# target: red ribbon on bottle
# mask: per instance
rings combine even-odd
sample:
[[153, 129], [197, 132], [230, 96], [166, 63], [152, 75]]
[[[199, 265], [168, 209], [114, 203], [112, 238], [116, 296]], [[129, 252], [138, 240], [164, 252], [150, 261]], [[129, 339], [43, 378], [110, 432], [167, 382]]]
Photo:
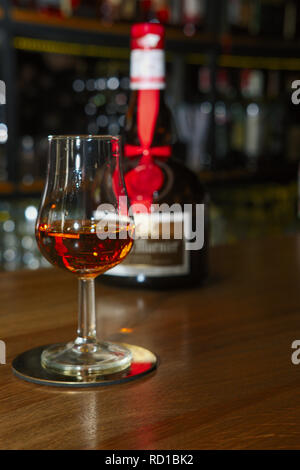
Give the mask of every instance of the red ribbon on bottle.
[[134, 146], [126, 143], [125, 148], [125, 153], [126, 157], [136, 157], [142, 155], [142, 158], [145, 159], [145, 157], [156, 157], [169, 158], [171, 155], [171, 146], [167, 145], [166, 146], [150, 147], [149, 148], [140, 146]]
[[171, 146], [167, 145], [163, 146], [156, 146], [152, 147], [152, 143], [159, 110], [160, 90], [138, 90], [137, 115], [137, 122], [138, 134], [140, 145], [136, 145], [125, 144], [125, 156], [131, 158], [142, 156], [137, 166], [125, 175], [125, 182], [129, 198], [132, 204], [143, 204], [149, 212], [153, 198], [153, 194], [159, 190], [163, 184], [164, 176], [161, 169], [154, 161], [154, 157], [167, 159], [171, 156]]

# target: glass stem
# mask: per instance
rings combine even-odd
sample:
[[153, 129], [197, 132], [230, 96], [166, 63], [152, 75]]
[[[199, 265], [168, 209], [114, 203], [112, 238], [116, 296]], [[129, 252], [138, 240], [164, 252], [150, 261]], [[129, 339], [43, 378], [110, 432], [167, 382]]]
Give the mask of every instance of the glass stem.
[[78, 345], [96, 343], [96, 321], [95, 298], [95, 292], [94, 279], [79, 279], [78, 307], [78, 324], [76, 344]]

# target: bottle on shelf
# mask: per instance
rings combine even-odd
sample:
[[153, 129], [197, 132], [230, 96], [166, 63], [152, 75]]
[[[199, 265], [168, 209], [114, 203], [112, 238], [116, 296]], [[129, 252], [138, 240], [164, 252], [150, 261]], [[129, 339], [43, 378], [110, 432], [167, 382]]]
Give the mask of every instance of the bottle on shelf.
[[227, 170], [231, 169], [233, 165], [232, 156], [230, 152], [230, 139], [231, 117], [230, 109], [231, 89], [229, 74], [227, 69], [218, 69], [216, 76], [216, 99], [214, 109], [215, 135], [215, 144], [214, 148], [215, 152], [214, 159], [214, 168], [216, 171], [221, 170]]
[[244, 150], [246, 157], [246, 167], [250, 170], [256, 170], [261, 156], [264, 139], [264, 130], [265, 108], [262, 102], [264, 87], [264, 76], [262, 70], [254, 70], [244, 69], [241, 73], [241, 92], [244, 99], [244, 104], [246, 112], [245, 129], [245, 137]]
[[228, 24], [227, 28], [231, 33], [236, 34], [248, 34], [250, 28], [254, 21], [253, 8], [253, 0], [228, 0], [227, 5], [227, 13], [226, 11], [227, 21]]
[[241, 88], [240, 71], [235, 69], [232, 73], [233, 87], [234, 92], [233, 92], [230, 103], [230, 116], [231, 120], [230, 133], [230, 153], [233, 160], [236, 168], [244, 169], [246, 165], [246, 161], [244, 144], [245, 140], [246, 111], [243, 101], [243, 98]]
[[136, 17], [139, 21], [143, 22], [144, 21], [152, 21], [156, 19], [156, 13], [155, 15], [154, 5], [152, 0], [137, 0], [136, 9]]
[[259, 29], [258, 33], [263, 36], [270, 36], [281, 39], [284, 33], [284, 26], [285, 8], [286, 0], [260, 0], [258, 8], [259, 8]]
[[126, 3], [127, 2], [122, 2], [122, 0], [100, 0], [102, 1], [98, 2], [97, 9], [97, 13], [103, 21], [108, 22], [115, 22], [120, 20], [121, 18], [121, 13], [122, 3]]
[[36, 0], [36, 6], [38, 10], [50, 16], [59, 16], [57, 17], [66, 16], [70, 16], [72, 13], [72, 5], [71, 0]]
[[121, 20], [124, 21], [133, 21], [135, 17], [136, 11], [136, 0], [128, 0], [124, 2], [124, 1], [121, 2], [120, 11]]
[[283, 28], [283, 36], [285, 40], [295, 40], [299, 31], [300, 19], [300, 6], [298, 0], [287, 0], [285, 3], [284, 19]]
[[[164, 27], [157, 23], [142, 23], [133, 26], [131, 40], [131, 97], [126, 120], [124, 155], [124, 166], [125, 182], [131, 205], [137, 203], [143, 204], [144, 210], [138, 217], [140, 230], [150, 229], [147, 233], [148, 239], [137, 232], [133, 250], [120, 266], [112, 269], [103, 278], [119, 285], [128, 286], [140, 286], [154, 288], [189, 287], [199, 283], [206, 278], [208, 270], [208, 206], [205, 204], [205, 237], [203, 249], [197, 250], [187, 250], [186, 239], [182, 236], [179, 240], [173, 235], [177, 224], [184, 224], [186, 220], [182, 213], [171, 214], [170, 239], [163, 239], [160, 234], [166, 219], [170, 222], [170, 213], [161, 212], [161, 219], [153, 219], [150, 209], [154, 205], [167, 204], [171, 206], [175, 203], [180, 205], [189, 204], [195, 209], [196, 204], [207, 203], [207, 195], [197, 176], [173, 157], [173, 138], [171, 120], [171, 114], [164, 102], [165, 77], [164, 42]], [[153, 237], [152, 222], [159, 237]], [[191, 216], [195, 224], [195, 210]]]
[[254, 35], [265, 36], [282, 39], [283, 38], [290, 39], [294, 36], [294, 32], [296, 19], [297, 2], [293, 0], [228, 0], [227, 5], [227, 16], [228, 28], [230, 32], [241, 34], [241, 33]]
[[[187, 79], [190, 85], [187, 101], [179, 104], [176, 110], [176, 119], [178, 135], [180, 141], [186, 143], [185, 161], [186, 165], [193, 171], [198, 172], [211, 169], [212, 161], [212, 137], [213, 115], [212, 85], [211, 78], [211, 69], [205, 65], [199, 68], [197, 75], [195, 69], [190, 71]], [[197, 83], [192, 84], [192, 77], [198, 76]]]
[[156, 17], [160, 23], [167, 24], [170, 22], [170, 8], [169, 1], [167, 0], [153, 0], [153, 5]]
[[13, 0], [13, 6], [22, 8], [27, 9], [34, 9], [37, 7], [36, 2], [36, 0]]
[[[198, 172], [204, 170], [212, 170], [213, 142], [213, 134], [212, 130], [214, 124], [213, 119], [213, 104], [212, 81], [212, 71], [210, 67], [204, 66], [199, 69], [198, 78], [198, 94], [196, 100], [198, 104], [192, 107], [194, 111], [193, 118], [192, 134], [189, 138], [189, 145], [190, 149], [188, 153], [191, 162], [188, 166], [193, 170]], [[187, 121], [187, 127], [189, 127], [189, 123]]]
[[268, 167], [282, 166], [284, 161], [284, 143], [285, 115], [286, 107], [284, 101], [284, 95], [282, 94], [281, 75], [279, 71], [272, 70], [267, 73], [266, 105], [265, 134], [265, 140], [263, 160]]
[[181, 9], [182, 5], [182, 0], [170, 0], [170, 15], [171, 13], [170, 19], [170, 23], [174, 25], [178, 25], [181, 23], [182, 19], [182, 13]]
[[8, 176], [7, 171], [7, 156], [6, 154], [7, 150], [8, 130], [6, 122], [6, 87], [4, 81], [0, 80], [0, 181], [6, 181]]
[[20, 181], [27, 186], [31, 186], [36, 179], [37, 175], [37, 167], [35, 159], [35, 143], [33, 137], [28, 135], [22, 137], [21, 142], [20, 156], [19, 177]]
[[75, 3], [74, 7], [73, 14], [77, 16], [89, 18], [92, 17], [92, 18], [96, 16], [96, 15], [100, 16], [99, 8], [99, 4], [101, 8], [101, 1], [89, 0], [72, 0], [72, 3]]
[[196, 31], [196, 29], [203, 25], [206, 12], [206, 4], [205, 0], [183, 0], [182, 5], [182, 15], [184, 26], [184, 33], [189, 36], [193, 35]]

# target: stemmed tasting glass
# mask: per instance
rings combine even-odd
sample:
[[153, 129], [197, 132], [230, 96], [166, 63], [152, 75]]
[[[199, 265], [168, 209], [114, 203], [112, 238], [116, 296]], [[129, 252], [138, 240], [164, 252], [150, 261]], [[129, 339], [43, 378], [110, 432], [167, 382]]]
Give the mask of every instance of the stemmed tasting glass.
[[36, 239], [41, 252], [53, 265], [67, 270], [74, 274], [79, 280], [78, 324], [76, 339], [66, 344], [52, 345], [42, 352], [41, 361], [43, 367], [58, 374], [73, 376], [103, 375], [118, 372], [129, 367], [132, 359], [129, 349], [112, 343], [99, 341], [96, 329], [94, 279], [123, 260], [132, 247], [134, 226], [133, 221], [128, 214], [127, 198], [120, 163], [120, 141], [119, 137], [79, 135], [81, 136], [49, 136], [49, 156], [47, 178], [36, 223]]

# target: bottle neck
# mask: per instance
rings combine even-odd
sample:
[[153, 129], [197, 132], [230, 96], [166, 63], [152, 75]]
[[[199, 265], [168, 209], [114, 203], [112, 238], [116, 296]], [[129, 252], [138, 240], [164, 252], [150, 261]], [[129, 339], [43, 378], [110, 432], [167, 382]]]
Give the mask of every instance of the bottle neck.
[[[126, 118], [125, 137], [125, 142], [134, 145], [140, 145], [145, 142], [143, 137], [144, 133], [144, 126], [155, 127], [155, 131], [151, 142], [151, 146], [159, 146], [172, 145], [174, 141], [173, 136], [172, 118], [168, 107], [165, 102], [165, 90], [132, 90]], [[158, 107], [159, 108], [157, 116], [155, 110]], [[149, 105], [151, 105], [151, 108], [149, 112]], [[160, 128], [160, 132], [156, 131]], [[141, 139], [141, 132], [142, 134], [142, 142]], [[154, 111], [152, 108], [154, 105]], [[143, 116], [146, 116], [144, 120]]]
[[131, 90], [165, 90], [165, 53], [163, 49], [134, 49], [131, 51], [130, 72], [130, 86]]

